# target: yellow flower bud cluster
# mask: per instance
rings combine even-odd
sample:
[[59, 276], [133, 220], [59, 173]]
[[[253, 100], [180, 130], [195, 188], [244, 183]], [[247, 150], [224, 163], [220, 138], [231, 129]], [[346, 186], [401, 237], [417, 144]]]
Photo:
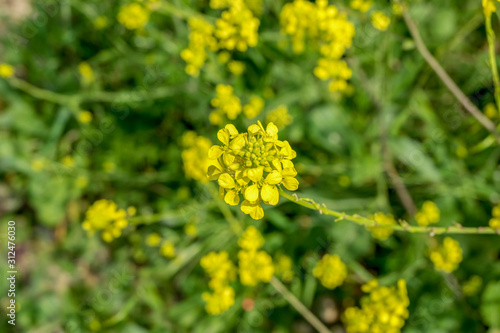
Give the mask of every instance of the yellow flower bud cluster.
[[109, 242], [116, 238], [120, 237], [123, 229], [128, 225], [127, 216], [131, 216], [135, 215], [135, 209], [129, 209], [127, 213], [124, 209], [118, 209], [116, 204], [112, 201], [103, 199], [97, 201], [87, 210], [85, 219], [82, 225], [83, 229], [86, 230], [89, 235], [93, 235], [96, 231], [101, 230], [103, 231], [101, 235], [104, 241]]
[[373, 4], [373, 2], [369, 0], [352, 0], [350, 3], [350, 7], [363, 13], [367, 12], [372, 6]]
[[[210, 6], [215, 9], [225, 9], [216, 21], [215, 26], [207, 22], [200, 18], [193, 18], [189, 20], [190, 29], [189, 42], [189, 46], [181, 52], [181, 56], [186, 62], [186, 73], [195, 77], [199, 75], [200, 70], [206, 61], [207, 57], [206, 49], [214, 52], [221, 50], [227, 50], [231, 51], [236, 50], [243, 52], [249, 48], [256, 46], [258, 41], [258, 28], [260, 24], [259, 19], [254, 16], [252, 12], [243, 0], [218, 0], [210, 2]], [[235, 75], [241, 75], [245, 68], [244, 63], [238, 61], [234, 61], [229, 64], [229, 70]]]
[[265, 104], [264, 100], [260, 97], [256, 96], [251, 96], [253, 97], [250, 97], [249, 103], [243, 107], [243, 111], [245, 115], [248, 119], [251, 119], [256, 117], [261, 113], [263, 109]]
[[223, 121], [224, 117], [227, 117], [227, 119], [232, 120], [236, 119], [242, 110], [242, 106], [239, 98], [234, 95], [234, 90], [232, 86], [220, 84], [216, 86], [216, 96], [211, 100], [211, 104], [216, 110], [212, 111], [209, 117], [210, 122], [215, 125], [220, 125]]
[[481, 289], [483, 282], [482, 278], [481, 277], [477, 275], [473, 275], [469, 280], [464, 283], [462, 288], [464, 296], [472, 296], [478, 293]]
[[293, 122], [293, 118], [289, 113], [288, 109], [285, 105], [281, 105], [276, 108], [270, 111], [269, 112], [266, 117], [266, 123], [273, 123], [280, 129], [281, 129], [287, 126]]
[[389, 26], [391, 22], [391, 20], [384, 12], [380, 11], [374, 11], [371, 15], [371, 22], [374, 28], [375, 28], [380, 31], [386, 31]]
[[0, 63], [0, 77], [7, 78], [9, 78], [13, 76], [14, 74], [14, 69], [11, 65], [4, 63]]
[[492, 216], [493, 216], [489, 221], [489, 226], [494, 229], [500, 229], [500, 203], [498, 203], [492, 210]]
[[425, 201], [423, 204], [422, 209], [417, 212], [415, 216], [416, 222], [417, 220], [418, 225], [423, 226], [428, 226], [429, 224], [433, 224], [439, 222], [440, 218], [440, 211], [439, 209], [434, 202], [430, 201]]
[[[367, 229], [371, 232], [373, 237], [380, 240], [385, 240], [393, 234], [394, 230], [390, 228], [384, 227], [368, 227]], [[382, 225], [396, 225], [397, 223], [392, 214], [385, 214], [381, 212], [377, 212], [369, 218]]]
[[435, 249], [430, 252], [430, 258], [434, 265], [435, 269], [448, 273], [455, 271], [458, 267], [463, 258], [462, 255], [462, 250], [458, 242], [450, 237], [445, 237], [443, 244], [439, 246]]
[[197, 136], [194, 131], [186, 131], [182, 137], [182, 144], [184, 148], [182, 152], [182, 157], [185, 173], [187, 178], [194, 179], [203, 183], [208, 183], [208, 178], [205, 172], [211, 164], [208, 158], [208, 152], [212, 144], [209, 139], [201, 136]]
[[289, 256], [282, 254], [280, 254], [275, 257], [275, 263], [274, 267], [275, 273], [276, 276], [281, 278], [284, 282], [291, 282], [294, 276], [294, 271], [292, 266], [293, 264], [292, 260]]
[[120, 9], [117, 18], [120, 24], [129, 30], [135, 30], [143, 28], [149, 20], [150, 13], [149, 9], [145, 7], [138, 3], [133, 3], [122, 6]]
[[215, 27], [201, 18], [197, 17], [189, 19], [190, 32], [189, 37], [189, 46], [181, 52], [181, 57], [187, 64], [185, 70], [187, 74], [196, 77], [198, 76], [201, 68], [207, 60], [207, 54], [206, 50], [217, 51], [218, 49], [218, 44], [216, 39], [214, 36]]
[[228, 284], [236, 279], [236, 269], [234, 265], [231, 261], [227, 252], [223, 251], [219, 252], [211, 252], [201, 258], [200, 264], [210, 278], [209, 288], [213, 290], [213, 293], [205, 292], [201, 295], [206, 304], [206, 309], [207, 313], [216, 315], [224, 312], [234, 304], [234, 298], [235, 296], [234, 289]]
[[399, 333], [404, 325], [409, 315], [408, 308], [410, 302], [407, 293], [406, 282], [402, 278], [397, 282], [397, 286], [392, 286], [388, 287], [384, 286], [379, 286], [377, 280], [373, 280], [362, 286], [362, 290], [370, 295], [363, 296], [360, 302], [361, 307], [351, 307], [347, 308], [343, 316], [343, 321], [346, 327], [347, 333]]
[[[233, 0], [210, 0], [210, 7], [213, 9], [225, 9], [231, 7], [232, 5], [235, 1]], [[262, 10], [262, 0], [244, 0], [244, 4], [251, 10], [255, 13], [260, 13]]]
[[82, 83], [84, 84], [88, 84], [92, 83], [95, 79], [95, 76], [93, 71], [90, 65], [86, 62], [83, 62], [79, 63], [78, 68], [81, 78]]
[[304, 51], [307, 37], [311, 40], [313, 45], [318, 48], [321, 56], [318, 62], [318, 66], [314, 69], [314, 74], [322, 80], [330, 80], [329, 90], [333, 92], [351, 93], [353, 88], [347, 81], [351, 77], [352, 73], [347, 64], [342, 58], [347, 49], [351, 47], [355, 33], [355, 29], [353, 24], [347, 20], [345, 13], [341, 13], [334, 5], [328, 5], [328, 0], [318, 0], [314, 3], [302, 0], [296, 0], [293, 2], [285, 5], [282, 10], [280, 16], [281, 25], [283, 34], [290, 35], [294, 52], [299, 53]]
[[347, 268], [338, 255], [325, 254], [317, 264], [313, 271], [313, 275], [320, 280], [321, 284], [325, 287], [329, 289], [334, 289], [342, 284], [347, 276]]
[[211, 180], [217, 180], [219, 184], [219, 195], [229, 204], [234, 206], [239, 204], [241, 193], [245, 199], [241, 204], [241, 210], [256, 220], [263, 218], [264, 214], [261, 204], [276, 205], [279, 200], [279, 192], [277, 186], [281, 184], [286, 188], [293, 191], [298, 188], [297, 173], [291, 160], [296, 157], [296, 153], [287, 141], [278, 141], [278, 128], [273, 123], [269, 123], [265, 129], [259, 121], [258, 124], [250, 125], [247, 133], [239, 133], [233, 124], [228, 124], [216, 134], [223, 146], [213, 145], [208, 152], [209, 159], [214, 160], [215, 164], [208, 169], [208, 175]]
[[265, 251], [259, 250], [264, 244], [264, 240], [261, 234], [254, 226], [249, 226], [237, 241], [241, 249], [238, 253], [240, 282], [244, 285], [250, 286], [254, 286], [261, 282], [269, 282], [274, 273], [274, 266], [271, 257]]

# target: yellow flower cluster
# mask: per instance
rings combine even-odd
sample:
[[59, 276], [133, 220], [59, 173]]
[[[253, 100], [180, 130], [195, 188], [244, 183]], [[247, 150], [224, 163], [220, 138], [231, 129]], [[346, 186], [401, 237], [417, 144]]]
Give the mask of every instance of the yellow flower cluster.
[[271, 256], [264, 251], [258, 251], [264, 244], [264, 240], [261, 234], [254, 226], [249, 226], [241, 236], [238, 243], [241, 249], [238, 253], [240, 282], [244, 285], [250, 286], [254, 286], [261, 282], [269, 282], [274, 273], [274, 267]]
[[121, 7], [117, 17], [119, 23], [129, 30], [135, 30], [143, 28], [149, 20], [150, 11], [145, 7], [138, 3], [131, 3]]
[[283, 254], [281, 254], [277, 256], [276, 255], [274, 268], [276, 277], [281, 277], [282, 281], [288, 282], [292, 281], [292, 280], [294, 276], [294, 272], [292, 266], [293, 263], [291, 258], [290, 257]]
[[[395, 232], [392, 228], [382, 227], [368, 227], [367, 229], [371, 232], [373, 237], [380, 240], [385, 240]], [[382, 225], [396, 225], [397, 223], [392, 214], [385, 214], [381, 212], [377, 212], [369, 218]]]
[[228, 284], [236, 279], [236, 269], [234, 265], [231, 261], [227, 252], [223, 251], [221, 252], [211, 252], [201, 258], [201, 262], [200, 263], [202, 267], [210, 277], [209, 287], [213, 290], [213, 293], [206, 292], [201, 295], [206, 304], [206, 309], [207, 313], [216, 315], [224, 312], [230, 308], [234, 303], [234, 298], [235, 296], [234, 289]]
[[188, 179], [191, 178], [204, 183], [208, 182], [208, 178], [206, 172], [208, 168], [211, 164], [208, 158], [208, 152], [212, 144], [209, 139], [201, 136], [197, 136], [194, 131], [186, 131], [182, 137], [182, 144], [184, 148], [182, 152], [182, 158], [184, 167], [184, 171]]
[[208, 155], [215, 165], [209, 167], [208, 174], [210, 180], [217, 180], [219, 184], [219, 195], [229, 204], [234, 206], [239, 204], [241, 193], [245, 199], [241, 204], [241, 210], [256, 220], [261, 219], [264, 215], [261, 203], [276, 205], [279, 200], [279, 192], [277, 186], [283, 184], [286, 189], [293, 191], [297, 189], [299, 183], [295, 177], [297, 173], [291, 160], [296, 157], [296, 153], [287, 141], [278, 141], [278, 129], [273, 123], [269, 123], [265, 129], [259, 121], [258, 124], [250, 125], [247, 133], [239, 133], [234, 125], [229, 124], [217, 132], [218, 139], [222, 142], [222, 146], [215, 145], [210, 148]]
[[321, 56], [314, 71], [315, 75], [322, 80], [331, 80], [329, 87], [330, 91], [335, 92], [349, 93], [352, 92], [352, 87], [347, 81], [352, 74], [345, 61], [341, 60], [346, 50], [351, 47], [355, 33], [355, 29], [353, 24], [347, 20], [345, 13], [341, 13], [334, 5], [328, 5], [328, 0], [318, 0], [314, 3], [302, 0], [297, 0], [284, 6], [280, 15], [281, 26], [283, 34], [290, 35], [294, 52], [299, 53], [303, 52], [305, 48], [306, 38], [312, 39], [314, 45], [319, 48]]
[[95, 79], [95, 76], [93, 71], [90, 65], [86, 62], [83, 62], [79, 63], [78, 68], [81, 78], [82, 83], [84, 84], [88, 84], [92, 83]]
[[216, 86], [216, 97], [211, 100], [211, 105], [216, 108], [214, 111], [212, 111], [209, 117], [210, 122], [215, 125], [219, 125], [223, 122], [224, 116], [231, 120], [235, 120], [242, 110], [242, 106], [239, 98], [234, 95], [234, 90], [232, 86], [220, 84]]
[[372, 1], [364, 0], [352, 0], [350, 3], [350, 7], [363, 13], [367, 12], [371, 7], [372, 7], [373, 3]]
[[386, 31], [389, 26], [391, 22], [391, 20], [384, 12], [380, 11], [374, 11], [371, 15], [371, 20], [373, 27], [380, 31]]
[[496, 6], [494, 0], [482, 0], [482, 3], [484, 14], [487, 17], [491, 17], [492, 13], [495, 12], [496, 12]]
[[242, 75], [246, 68], [245, 63], [240, 61], [233, 61], [235, 60], [228, 62], [228, 68], [231, 73], [236, 76], [238, 76]]
[[181, 52], [181, 57], [187, 64], [185, 70], [187, 74], [196, 77], [198, 76], [201, 68], [204, 64], [207, 58], [206, 50], [217, 51], [218, 49], [218, 43], [214, 36], [215, 27], [199, 17], [194, 17], [189, 20], [190, 31], [188, 47]]
[[293, 122], [293, 117], [289, 114], [288, 109], [285, 105], [281, 105], [276, 108], [270, 111], [269, 112], [266, 117], [266, 123], [274, 123], [277, 127], [281, 129], [287, 126]]
[[4, 63], [0, 63], [0, 77], [7, 78], [9, 78], [13, 76], [14, 74], [14, 69], [11, 65]]
[[417, 220], [418, 225], [423, 226], [428, 226], [429, 224], [433, 224], [439, 222], [440, 218], [440, 211], [439, 209], [434, 202], [430, 201], [425, 201], [423, 204], [422, 209], [417, 212], [415, 216], [416, 222]]
[[477, 275], [473, 275], [469, 280], [464, 283], [462, 288], [463, 292], [464, 295], [468, 296], [472, 296], [478, 293], [482, 287], [483, 281], [481, 277]]
[[377, 280], [373, 280], [362, 286], [362, 290], [370, 295], [363, 296], [360, 302], [361, 307], [351, 307], [347, 308], [343, 316], [343, 321], [346, 327], [347, 333], [399, 333], [409, 315], [408, 308], [410, 302], [407, 293], [406, 282], [402, 278], [397, 282], [397, 287], [393, 286], [388, 287], [384, 286], [379, 286]]
[[170, 241], [164, 241], [161, 246], [160, 249], [160, 254], [167, 258], [174, 258], [176, 253], [174, 244]]
[[447, 236], [444, 240], [443, 244], [439, 246], [435, 249], [430, 252], [430, 258], [434, 265], [435, 269], [448, 273], [450, 273], [457, 269], [459, 265], [463, 258], [462, 255], [462, 250], [458, 242], [453, 239]]
[[326, 254], [322, 258], [317, 264], [313, 271], [313, 275], [320, 280], [321, 284], [325, 287], [329, 289], [334, 289], [342, 284], [347, 276], [347, 268], [338, 255], [333, 255]]
[[78, 113], [78, 121], [79, 121], [84, 124], [87, 124], [91, 122], [93, 118], [93, 114], [89, 111], [87, 111], [83, 110]]
[[494, 229], [500, 229], [500, 203], [498, 203], [492, 210], [492, 216], [493, 216], [489, 221], [489, 226]]
[[[122, 209], [118, 209], [116, 204], [113, 201], [102, 199], [95, 202], [87, 211], [85, 220], [82, 225], [83, 229], [85, 229], [89, 235], [93, 235], [97, 230], [103, 230], [102, 235], [101, 235], [104, 241], [109, 242], [120, 236], [123, 229], [128, 225], [127, 218], [127, 212]], [[135, 215], [135, 210], [130, 209], [128, 212], [129, 216]]]
[[250, 99], [248, 104], [243, 107], [243, 111], [245, 115], [248, 119], [251, 119], [257, 117], [262, 111], [264, 107], [265, 103], [263, 99], [257, 96], [252, 96]]

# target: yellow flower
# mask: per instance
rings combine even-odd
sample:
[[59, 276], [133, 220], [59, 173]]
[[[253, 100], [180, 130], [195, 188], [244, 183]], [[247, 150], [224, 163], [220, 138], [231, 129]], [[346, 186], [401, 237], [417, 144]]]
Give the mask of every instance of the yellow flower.
[[197, 234], [198, 230], [195, 224], [193, 223], [189, 223], [184, 226], [184, 231], [186, 234], [187, 235], [191, 237], [195, 237]]
[[402, 278], [397, 282], [397, 287], [393, 286], [388, 287], [384, 286], [379, 286], [377, 280], [373, 280], [362, 286], [362, 290], [369, 294], [362, 297], [360, 303], [362, 307], [348, 307], [342, 317], [347, 333], [372, 333], [376, 332], [385, 333], [399, 333], [409, 315], [408, 308], [410, 302], [407, 293], [406, 282]]
[[83, 229], [86, 230], [89, 235], [93, 235], [97, 230], [102, 230], [102, 237], [106, 242], [110, 242], [114, 239], [120, 237], [122, 230], [128, 225], [126, 212], [122, 209], [118, 209], [116, 204], [112, 201], [103, 199], [97, 201], [87, 210], [85, 219], [82, 225]]
[[482, 0], [482, 3], [484, 14], [487, 17], [491, 17], [492, 13], [495, 12], [496, 12], [496, 7], [494, 1], [495, 0]]
[[281, 129], [287, 126], [293, 122], [293, 117], [289, 114], [288, 109], [285, 105], [281, 105], [276, 108], [272, 110], [267, 114], [265, 122], [268, 123], [274, 123], [277, 127]]
[[121, 7], [117, 17], [120, 24], [126, 28], [130, 30], [134, 30], [142, 28], [146, 25], [149, 19], [150, 12], [146, 8], [141, 5], [137, 3], [130, 3], [132, 4], [125, 5]]
[[235, 60], [228, 62], [228, 68], [231, 73], [236, 76], [239, 76], [244, 72], [246, 67], [244, 62], [238, 61], [233, 61]]
[[45, 167], [47, 163], [45, 159], [46, 158], [35, 158], [35, 159], [31, 161], [31, 169], [36, 172], [38, 172], [42, 171]]
[[157, 233], [150, 233], [146, 239], [146, 244], [151, 247], [155, 247], [159, 245], [161, 241], [161, 235]]
[[63, 157], [61, 162], [62, 162], [63, 165], [69, 168], [73, 168], [75, 165], [75, 160], [72, 156], [68, 155], [67, 155]]
[[241, 204], [241, 210], [255, 219], [261, 219], [264, 215], [261, 203], [276, 205], [279, 200], [279, 192], [277, 186], [281, 184], [289, 190], [293, 191], [298, 188], [298, 182], [295, 178], [297, 173], [291, 160], [297, 156], [287, 141], [278, 140], [278, 129], [273, 123], [269, 123], [265, 130], [260, 122], [248, 127], [248, 133], [239, 133], [234, 125], [228, 124], [217, 133], [218, 139], [222, 142], [222, 146], [215, 145], [210, 148], [208, 155], [210, 159], [215, 161], [214, 165], [209, 167], [208, 174], [211, 180], [217, 180], [220, 186], [219, 193], [226, 203], [234, 206], [240, 203], [240, 193], [245, 199]]
[[322, 258], [317, 264], [313, 271], [313, 275], [320, 280], [321, 284], [325, 287], [329, 289], [334, 289], [342, 284], [347, 276], [347, 268], [338, 255], [334, 255], [326, 254]]
[[264, 239], [261, 234], [257, 229], [257, 228], [253, 226], [249, 226], [245, 231], [240, 237], [238, 241], [238, 245], [243, 249], [249, 251], [255, 251], [261, 248], [264, 244]]
[[172, 258], [174, 257], [176, 253], [175, 248], [173, 243], [169, 241], [164, 241], [161, 246], [160, 249], [160, 254], [167, 258]]
[[380, 31], [386, 31], [389, 26], [391, 21], [390, 18], [381, 11], [376, 11], [371, 14], [371, 20], [373, 27]]
[[206, 61], [207, 57], [206, 49], [213, 51], [218, 50], [218, 43], [214, 35], [215, 27], [201, 18], [197, 17], [189, 18], [190, 33], [189, 36], [189, 46], [181, 52], [181, 57], [187, 64], [185, 70], [187, 74], [196, 77], [199, 75], [200, 71]]
[[373, 5], [372, 1], [360, 0], [354, 0], [350, 2], [350, 7], [363, 13], [367, 12], [371, 7]]
[[498, 203], [492, 210], [492, 217], [489, 222], [489, 226], [494, 229], [500, 229], [500, 203]]
[[253, 251], [243, 250], [238, 252], [239, 264], [239, 270], [240, 280], [243, 285], [254, 286], [261, 282], [269, 282], [274, 273], [274, 267], [271, 256], [264, 251]]
[[453, 239], [447, 236], [444, 240], [443, 244], [439, 246], [435, 249], [430, 252], [430, 258], [433, 263], [435, 268], [438, 270], [448, 273], [455, 271], [458, 267], [463, 258], [462, 255], [462, 250], [458, 242]]
[[216, 19], [216, 26], [215, 35], [218, 40], [220, 48], [230, 50], [237, 50], [242, 52], [246, 51], [248, 47], [255, 47], [258, 42], [258, 29], [260, 22], [255, 16], [254, 18], [252, 11], [246, 7], [245, 3], [241, 0], [233, 0], [230, 8], [222, 13], [220, 18]]
[[15, 71], [13, 66], [10, 65], [5, 63], [0, 63], [0, 77], [7, 78], [9, 78], [13, 76]]
[[[380, 240], [385, 240], [393, 234], [394, 230], [390, 228], [384, 227], [366, 227], [371, 232], [373, 237]], [[397, 223], [393, 216], [390, 214], [385, 214], [381, 212], [377, 212], [369, 218], [382, 225], [396, 225]]]
[[104, 16], [100, 16], [96, 18], [93, 23], [95, 29], [100, 30], [101, 30], [107, 27], [108, 23], [108, 21], [107, 17]]
[[182, 138], [183, 144], [185, 148], [182, 152], [182, 158], [184, 167], [184, 171], [188, 179], [191, 178], [204, 183], [208, 182], [208, 178], [205, 172], [212, 163], [208, 158], [208, 152], [212, 144], [210, 140], [201, 136], [197, 136], [195, 132], [189, 131], [184, 133]]
[[228, 310], [234, 303], [235, 293], [233, 288], [229, 286], [224, 286], [217, 289], [212, 293], [205, 292], [201, 295], [206, 304], [205, 308], [208, 314], [216, 315], [220, 314]]
[[93, 116], [91, 112], [87, 111], [80, 111], [78, 115], [78, 120], [82, 123], [87, 124], [91, 122], [93, 118]]
[[86, 62], [82, 62], [78, 64], [78, 69], [81, 76], [82, 81], [84, 84], [88, 84], [92, 83], [95, 79], [94, 73], [90, 65]]
[[248, 119], [251, 119], [256, 117], [260, 114], [264, 107], [265, 103], [263, 99], [257, 96], [252, 96], [250, 99], [249, 103], [243, 107], [243, 111], [245, 115]]
[[468, 296], [472, 296], [478, 293], [480, 290], [482, 286], [483, 281], [481, 277], [477, 275], [473, 275], [469, 280], [464, 283], [462, 288], [463, 290], [464, 295]]
[[236, 279], [236, 269], [234, 265], [231, 261], [227, 252], [223, 251], [219, 252], [211, 252], [201, 258], [200, 264], [210, 278], [209, 287], [214, 290], [219, 289], [224, 286], [228, 285], [228, 284]]
[[[211, 100], [211, 105], [216, 108], [212, 113], [221, 116], [219, 117], [225, 116], [229, 119], [232, 120], [236, 119], [241, 112], [242, 108], [239, 98], [234, 95], [234, 90], [232, 86], [220, 84], [216, 86], [216, 97]], [[221, 123], [211, 122], [217, 125]]]
[[283, 254], [279, 254], [275, 259], [275, 275], [279, 277], [281, 277], [282, 280], [286, 282], [290, 282], [293, 278], [294, 276], [294, 272], [292, 266], [292, 260], [290, 257]]
[[423, 205], [421, 210], [416, 213], [415, 218], [417, 222], [420, 226], [428, 226], [429, 224], [433, 224], [439, 222], [440, 218], [440, 211], [438, 207], [436, 206], [434, 202], [430, 201], [425, 201]]

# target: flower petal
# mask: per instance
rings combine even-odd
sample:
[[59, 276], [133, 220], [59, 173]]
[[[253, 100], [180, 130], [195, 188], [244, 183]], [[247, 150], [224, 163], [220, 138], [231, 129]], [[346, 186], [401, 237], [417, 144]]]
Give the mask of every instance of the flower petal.
[[259, 182], [262, 179], [263, 175], [263, 168], [251, 168], [253, 169], [248, 169], [247, 174], [249, 179], [255, 182]]
[[265, 181], [267, 184], [274, 185], [279, 184], [282, 180], [282, 176], [280, 172], [275, 170], [267, 175], [265, 179]]
[[278, 203], [279, 199], [279, 194], [278, 189], [274, 186], [266, 184], [264, 184], [261, 190], [261, 196], [263, 201], [267, 204], [271, 205], [275, 205]]
[[285, 168], [282, 173], [282, 177], [287, 178], [292, 178], [296, 176], [297, 175], [297, 171], [293, 168]]
[[245, 145], [245, 140], [243, 136], [241, 135], [239, 135], [232, 140], [230, 144], [230, 148], [234, 150], [238, 150], [242, 149]]
[[276, 136], [278, 132], [278, 128], [274, 123], [270, 122], [267, 126], [266, 128], [266, 132], [268, 136], [274, 137]]
[[209, 150], [208, 155], [209, 159], [213, 159], [212, 160], [219, 158], [222, 155], [224, 151], [221, 147], [217, 145], [213, 145]]
[[244, 195], [245, 199], [249, 201], [250, 202], [256, 202], [259, 198], [259, 190], [258, 185], [254, 184], [246, 188]]
[[218, 131], [217, 136], [217, 137], [224, 145], [228, 146], [229, 144], [229, 133], [227, 129], [222, 129]]
[[293, 191], [297, 190], [298, 188], [299, 183], [297, 179], [289, 177], [282, 179], [282, 182], [286, 189]]
[[248, 127], [248, 132], [250, 135], [254, 135], [258, 134], [261, 130], [261, 129], [258, 125], [254, 124]]
[[221, 174], [222, 172], [216, 166], [212, 165], [208, 167], [208, 169], [207, 174], [209, 178], [209, 180], [217, 180]]
[[226, 189], [231, 189], [235, 187], [236, 185], [234, 179], [227, 173], [225, 173], [219, 176], [221, 177], [218, 178], [218, 182], [220, 186]]
[[236, 190], [229, 190], [226, 194], [224, 198], [224, 201], [228, 204], [234, 206], [239, 204], [240, 198]]
[[225, 128], [230, 136], [231, 137], [235, 137], [239, 134], [238, 131], [235, 126], [231, 124], [227, 124], [225, 127]]
[[263, 210], [260, 204], [252, 204], [246, 200], [244, 201], [243, 201], [241, 205], [241, 209], [245, 214], [250, 215], [253, 219], [257, 220], [263, 218], [264, 214]]
[[226, 151], [223, 155], [223, 161], [224, 165], [229, 166], [234, 162], [235, 158], [236, 157], [232, 154]]

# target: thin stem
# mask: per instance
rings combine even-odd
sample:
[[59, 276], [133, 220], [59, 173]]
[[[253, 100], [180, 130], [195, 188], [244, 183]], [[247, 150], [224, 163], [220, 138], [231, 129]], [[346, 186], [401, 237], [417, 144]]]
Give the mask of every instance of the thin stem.
[[282, 284], [280, 280], [273, 276], [270, 281], [270, 283], [288, 302], [291, 305], [320, 333], [331, 333], [331, 331], [294, 295]]
[[42, 89], [35, 86], [25, 81], [15, 77], [11, 77], [8, 81], [12, 86], [21, 90], [38, 99], [45, 100], [56, 104], [69, 105], [73, 104], [78, 103], [78, 99], [77, 95], [65, 95]]
[[418, 50], [426, 61], [450, 91], [470, 114], [474, 117], [495, 137], [496, 141], [500, 144], [500, 136], [493, 122], [492, 122], [472, 103], [451, 78], [439, 63], [433, 56], [427, 48], [420, 35], [420, 33], [415, 23], [410, 16], [406, 7], [403, 7], [403, 17]]
[[494, 86], [494, 94], [497, 108], [500, 112], [500, 77], [498, 71], [496, 59], [495, 48], [495, 34], [493, 30], [491, 20], [491, 16], [486, 15], [485, 18], [487, 38], [489, 51], [489, 57], [491, 70], [493, 78]]
[[426, 233], [432, 236], [440, 234], [500, 234], [500, 230], [487, 227], [464, 227], [460, 225], [445, 227], [429, 227], [411, 226], [405, 221], [400, 220], [400, 225], [393, 225], [379, 224], [374, 220], [358, 215], [359, 214], [351, 215], [335, 211], [329, 209], [323, 204], [319, 204], [311, 199], [305, 198], [300, 198], [296, 195], [291, 195], [285, 192], [280, 188], [280, 195], [284, 197], [290, 201], [299, 205], [310, 209], [317, 210], [320, 214], [324, 214], [336, 217], [336, 221], [347, 220], [366, 227], [378, 227], [389, 228], [398, 231], [403, 231], [413, 233]]

